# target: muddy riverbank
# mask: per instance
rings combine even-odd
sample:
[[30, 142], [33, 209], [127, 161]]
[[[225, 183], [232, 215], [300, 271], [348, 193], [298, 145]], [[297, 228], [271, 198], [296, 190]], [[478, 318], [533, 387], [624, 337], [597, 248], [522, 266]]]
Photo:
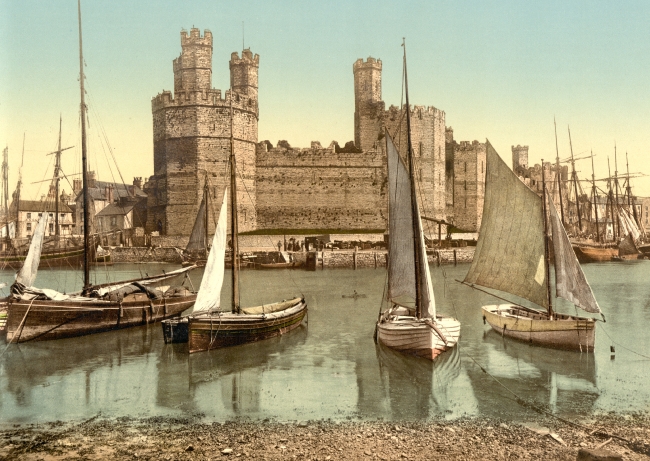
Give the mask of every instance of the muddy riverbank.
[[395, 460], [475, 459], [576, 460], [579, 450], [593, 450], [600, 447], [627, 460], [650, 459], [650, 417], [646, 415], [601, 415], [586, 421], [576, 421], [580, 426], [573, 426], [547, 416], [521, 423], [485, 418], [452, 421], [436, 420], [424, 422], [352, 422], [310, 421], [285, 423], [271, 422], [232, 421], [223, 423], [205, 423], [199, 419], [167, 418], [132, 419], [128, 418], [106, 419], [100, 416], [79, 422], [57, 422], [38, 425], [17, 425], [0, 428], [0, 456], [4, 459], [37, 460], [87, 459], [190, 460], [227, 459], [231, 458], [267, 460], [291, 459], [306, 460], [353, 460], [362, 459]]

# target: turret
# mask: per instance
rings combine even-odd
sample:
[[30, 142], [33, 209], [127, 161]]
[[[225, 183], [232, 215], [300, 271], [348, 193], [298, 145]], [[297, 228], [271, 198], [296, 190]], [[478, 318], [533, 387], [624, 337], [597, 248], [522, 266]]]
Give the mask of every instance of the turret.
[[245, 49], [242, 53], [241, 59], [236, 51], [231, 54], [230, 66], [230, 84], [232, 89], [236, 92], [241, 94], [245, 94], [253, 98], [257, 99], [258, 91], [258, 80], [259, 58], [258, 54], [253, 55], [250, 49]]
[[212, 57], [212, 35], [209, 30], [205, 30], [202, 38], [198, 28], [191, 28], [189, 35], [185, 30], [181, 31], [181, 41], [182, 51], [180, 56], [173, 61], [174, 81], [174, 93], [186, 91], [207, 90], [211, 89]]
[[355, 112], [354, 116], [355, 126], [355, 142], [356, 146], [364, 151], [372, 149], [376, 142], [381, 128], [380, 117], [384, 110], [381, 93], [381, 81], [382, 61], [369, 57], [366, 61], [359, 59], [353, 64], [355, 104]]
[[518, 175], [523, 175], [525, 171], [528, 167], [528, 146], [522, 146], [518, 145], [516, 146], [512, 146], [512, 168], [514, 172]]

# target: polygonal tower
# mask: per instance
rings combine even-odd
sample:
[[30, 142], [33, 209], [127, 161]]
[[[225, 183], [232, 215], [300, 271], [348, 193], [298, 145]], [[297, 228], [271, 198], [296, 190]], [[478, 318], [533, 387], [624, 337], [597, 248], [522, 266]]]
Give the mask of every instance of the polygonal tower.
[[381, 121], [385, 106], [382, 100], [381, 89], [381, 80], [382, 62], [371, 57], [370, 56], [365, 62], [360, 58], [353, 64], [355, 105], [355, 112], [354, 116], [355, 130], [355, 143], [356, 147], [364, 151], [373, 150], [381, 130]]
[[258, 79], [259, 55], [254, 56], [250, 49], [244, 49], [240, 59], [237, 52], [231, 54], [230, 67], [230, 85], [232, 90], [238, 93], [247, 95], [257, 99], [258, 91]]
[[[212, 34], [206, 29], [202, 37], [199, 29], [194, 28], [189, 32], [181, 31], [182, 54], [173, 61], [174, 79], [174, 94], [164, 91], [152, 99], [154, 139], [154, 174], [148, 183], [148, 208], [147, 231], [157, 231], [166, 236], [188, 236], [190, 232], [200, 204], [206, 179], [209, 185], [210, 209], [216, 210], [224, 190], [229, 183], [228, 160], [233, 146], [237, 164], [239, 230], [243, 232], [256, 229], [255, 197], [255, 149], [258, 133], [257, 73], [259, 65], [259, 56], [245, 49], [241, 58], [234, 52], [231, 61], [231, 89], [224, 93], [211, 87]], [[215, 226], [214, 219], [209, 219], [209, 233], [213, 232]]]

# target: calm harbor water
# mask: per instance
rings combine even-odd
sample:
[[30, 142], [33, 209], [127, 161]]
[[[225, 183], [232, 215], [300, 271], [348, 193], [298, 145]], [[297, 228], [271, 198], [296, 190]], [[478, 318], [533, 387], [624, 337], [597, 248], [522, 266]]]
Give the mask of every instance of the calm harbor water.
[[[65, 340], [9, 345], [0, 358], [0, 421], [7, 423], [31, 423], [88, 418], [95, 415], [144, 417], [201, 415], [210, 420], [221, 421], [238, 417], [284, 420], [334, 419], [424, 419], [432, 417], [492, 416], [518, 420], [533, 416], [533, 411], [517, 404], [510, 391], [561, 416], [589, 418], [601, 412], [650, 411], [650, 361], [627, 350], [624, 346], [650, 357], [650, 282], [650, 261], [583, 265], [583, 269], [608, 320], [597, 325], [595, 354], [584, 354], [544, 349], [502, 338], [483, 324], [479, 306], [499, 300], [454, 281], [463, 278], [469, 265], [431, 267], [438, 310], [458, 317], [462, 324], [460, 345], [435, 362], [404, 356], [373, 343], [374, 325], [383, 295], [386, 273], [384, 269], [304, 271], [243, 271], [241, 281], [243, 306], [273, 301], [304, 293], [309, 305], [308, 321], [297, 330], [282, 337], [248, 345], [188, 355], [186, 345], [165, 345], [160, 324]], [[95, 271], [96, 280], [131, 278], [177, 267], [162, 265], [119, 265]], [[63, 270], [40, 271], [36, 285], [69, 291], [79, 288], [81, 281], [78, 272]], [[229, 306], [230, 286], [223, 287], [223, 305]], [[14, 273], [2, 271], [0, 281], [10, 284]], [[355, 290], [367, 297], [358, 299], [342, 298]], [[200, 284], [200, 269], [190, 276], [195, 287]], [[610, 345], [618, 343], [614, 360], [610, 356]]]

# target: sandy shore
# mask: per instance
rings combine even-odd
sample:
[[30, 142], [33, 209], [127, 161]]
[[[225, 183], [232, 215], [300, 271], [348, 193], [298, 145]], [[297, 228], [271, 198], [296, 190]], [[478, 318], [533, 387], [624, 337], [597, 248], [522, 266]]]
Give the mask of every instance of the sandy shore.
[[98, 416], [87, 421], [36, 425], [3, 425], [0, 429], [0, 458], [25, 460], [102, 459], [174, 460], [243, 459], [272, 460], [288, 459], [307, 460], [347, 460], [368, 459], [389, 460], [486, 459], [575, 460], [580, 448], [592, 449], [599, 446], [628, 460], [650, 459], [650, 415], [603, 415], [578, 423], [583, 427], [576, 427], [551, 418], [541, 417], [533, 421], [518, 423], [481, 418], [452, 421], [400, 422], [349, 422], [313, 421], [284, 423], [270, 422], [233, 421], [224, 423], [206, 423], [198, 420], [163, 417], [146, 419], [107, 419]]

